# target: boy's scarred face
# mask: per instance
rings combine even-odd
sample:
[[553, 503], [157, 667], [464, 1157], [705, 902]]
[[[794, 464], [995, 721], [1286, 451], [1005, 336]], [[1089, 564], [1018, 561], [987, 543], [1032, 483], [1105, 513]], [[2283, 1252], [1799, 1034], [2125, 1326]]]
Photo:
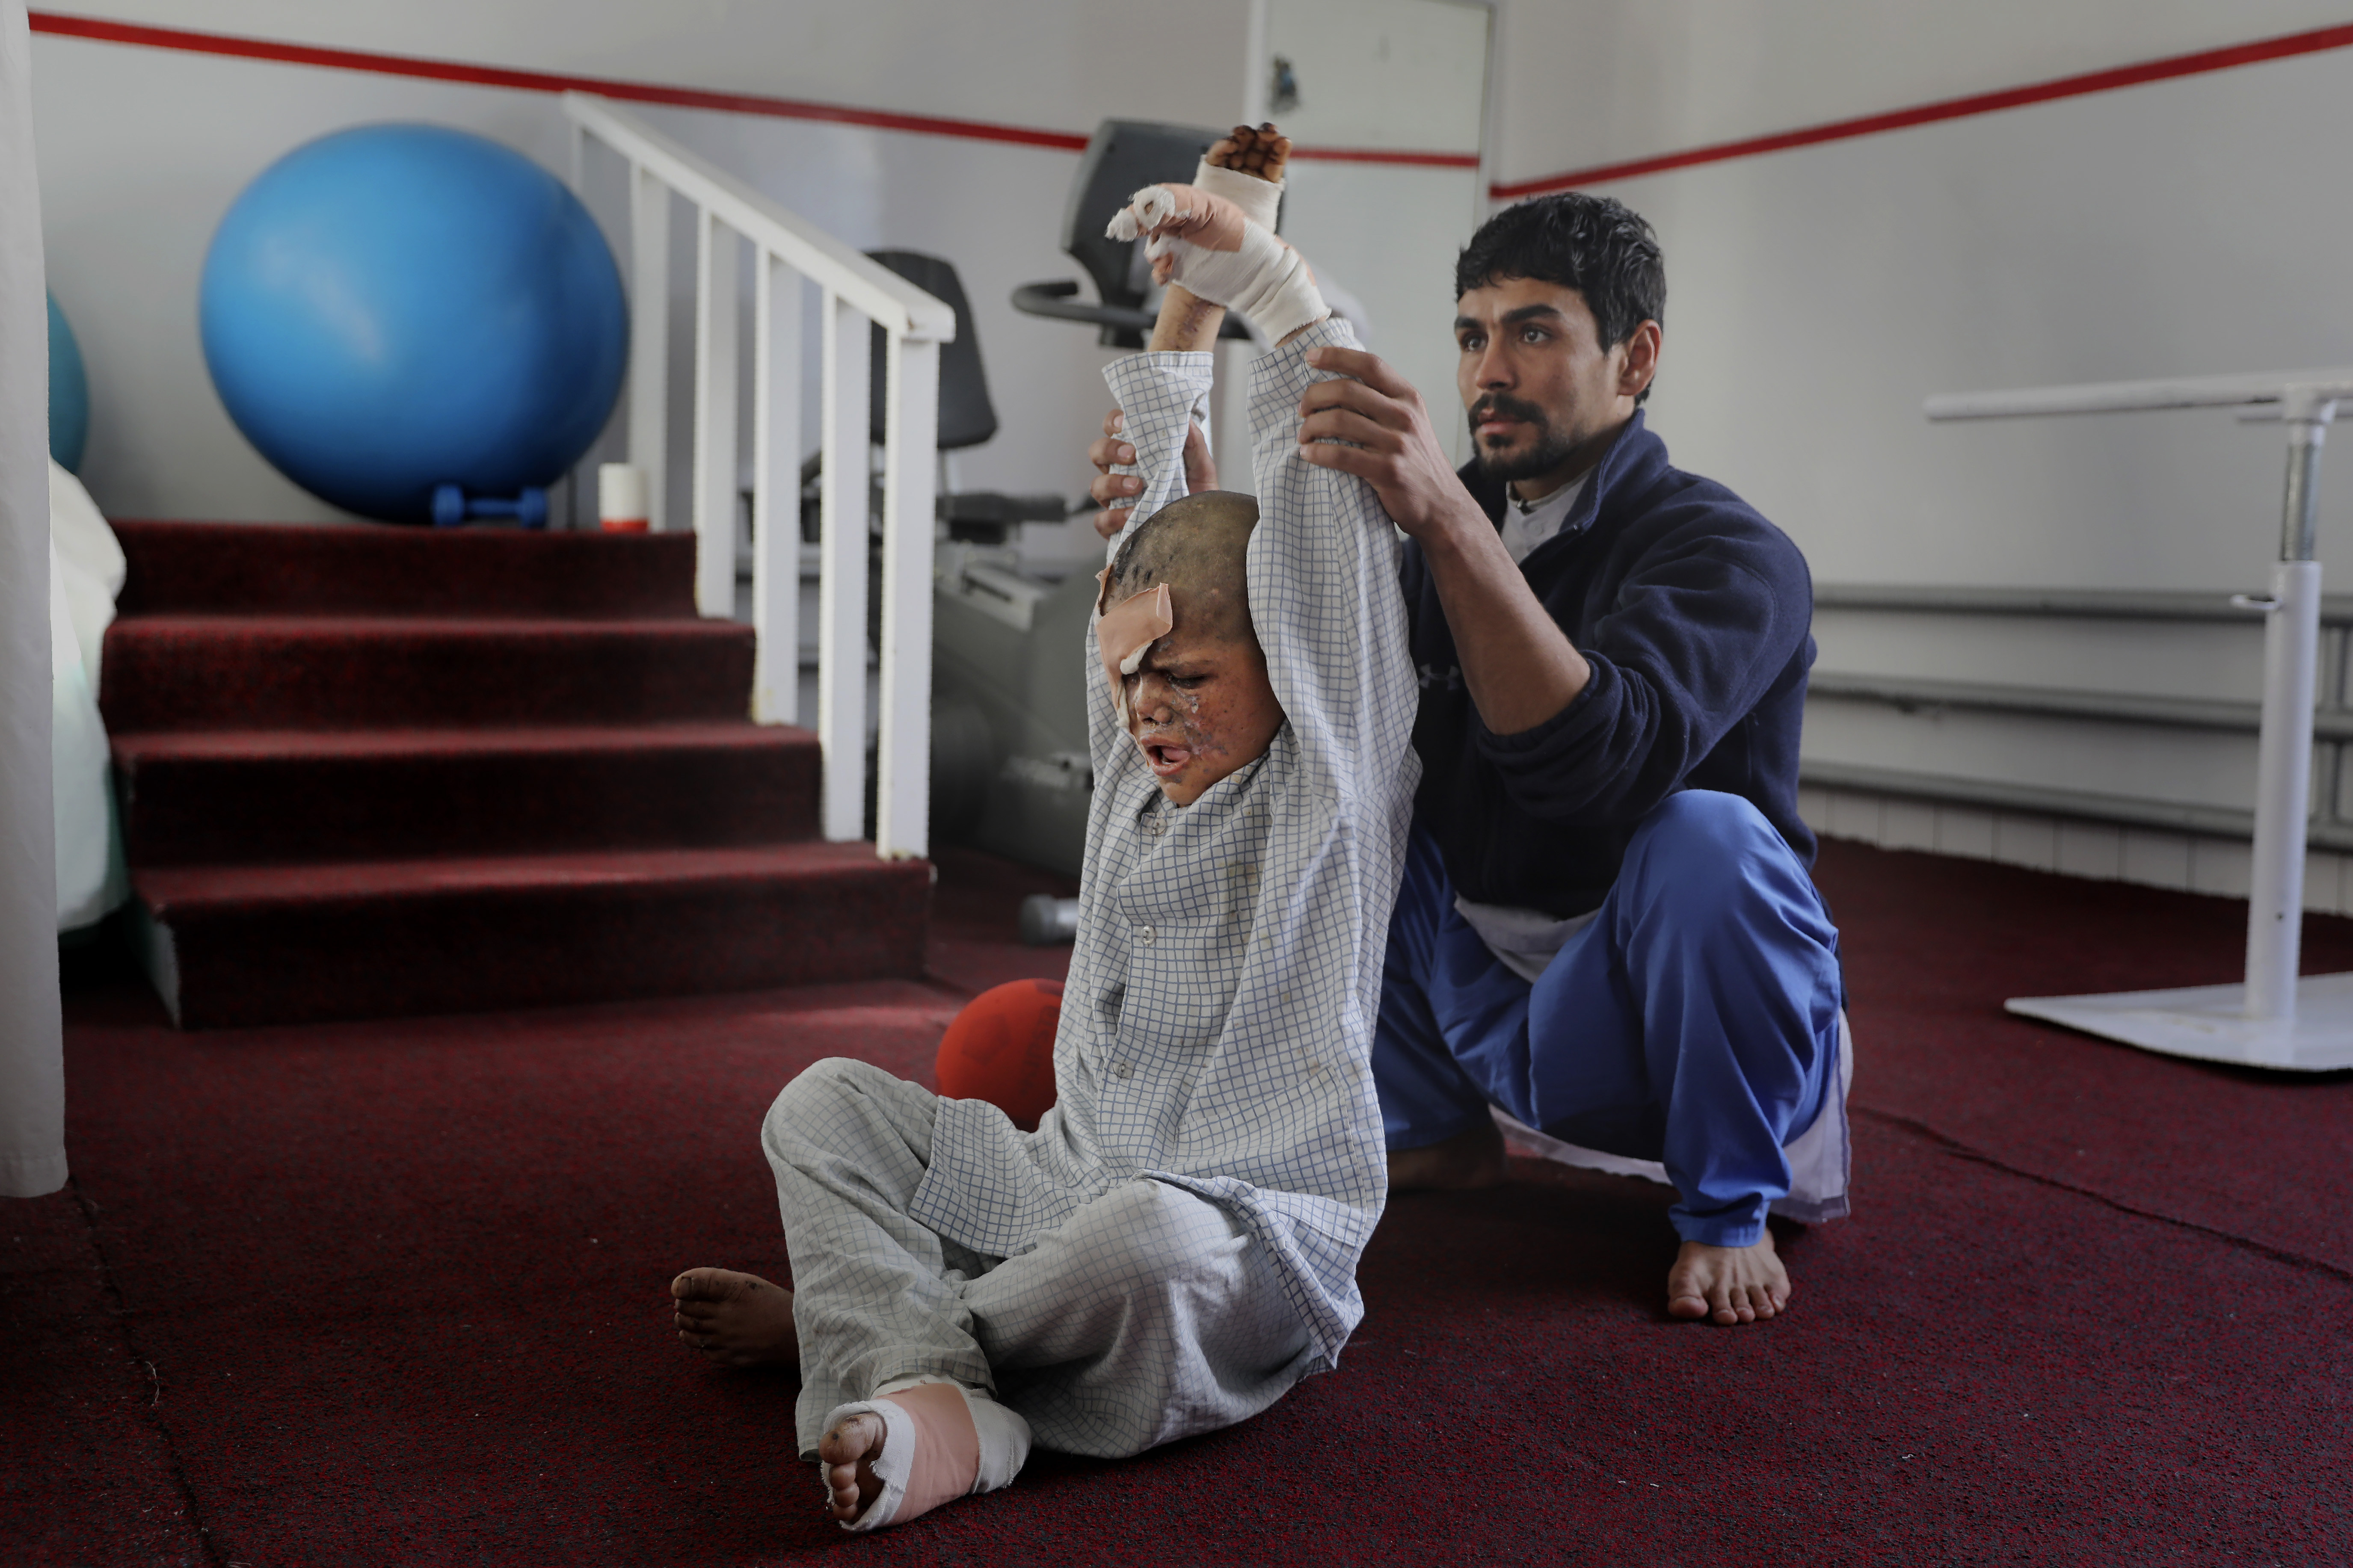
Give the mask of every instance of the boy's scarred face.
[[1177, 807], [1188, 806], [1212, 785], [1263, 755], [1285, 717], [1269, 681], [1263, 655], [1253, 636], [1217, 637], [1192, 632], [1205, 617], [1187, 614], [1187, 595], [1176, 596], [1173, 628], [1147, 648], [1136, 674], [1126, 678], [1131, 733], [1145, 754], [1166, 798]]

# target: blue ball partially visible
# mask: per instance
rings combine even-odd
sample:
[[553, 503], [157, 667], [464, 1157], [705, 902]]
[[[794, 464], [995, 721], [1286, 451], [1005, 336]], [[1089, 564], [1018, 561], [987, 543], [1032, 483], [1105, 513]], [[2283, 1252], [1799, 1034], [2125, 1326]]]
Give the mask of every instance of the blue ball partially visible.
[[90, 419], [89, 393], [86, 368], [74, 333], [53, 294], [47, 296], [48, 391], [49, 452], [53, 459], [69, 471], [79, 472], [86, 448]]
[[488, 139], [439, 126], [387, 123], [339, 132], [299, 147], [263, 172], [232, 204], [208, 249], [200, 289], [200, 330], [209, 372], [232, 421], [274, 466], [311, 493], [352, 511], [389, 521], [427, 522], [435, 486], [454, 482], [471, 493], [507, 496], [561, 478], [596, 438], [611, 411], [627, 363], [627, 309], [617, 268], [594, 220], [570, 191], [534, 163]]

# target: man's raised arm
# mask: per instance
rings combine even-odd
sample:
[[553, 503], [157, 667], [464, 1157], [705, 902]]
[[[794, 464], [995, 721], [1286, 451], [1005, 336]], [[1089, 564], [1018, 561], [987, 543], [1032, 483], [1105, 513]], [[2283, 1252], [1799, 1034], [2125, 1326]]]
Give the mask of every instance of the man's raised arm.
[[1383, 361], [1351, 345], [1328, 347], [1314, 357], [1324, 375], [1303, 405], [1305, 460], [1360, 477], [1374, 488], [1397, 525], [1421, 545], [1461, 660], [1465, 683], [1482, 722], [1493, 734], [1509, 735], [1531, 730], [1559, 714], [1585, 690], [1592, 669], [1535, 596], [1489, 520], [1461, 484], [1440, 446], [1419, 392]]

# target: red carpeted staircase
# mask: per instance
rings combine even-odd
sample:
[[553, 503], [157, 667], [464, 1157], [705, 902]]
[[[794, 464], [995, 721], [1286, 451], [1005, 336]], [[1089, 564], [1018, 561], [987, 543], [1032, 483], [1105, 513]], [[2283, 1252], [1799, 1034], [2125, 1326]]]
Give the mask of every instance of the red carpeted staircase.
[[103, 657], [101, 705], [112, 739], [141, 942], [150, 974], [180, 1024], [193, 1027], [458, 1012], [921, 973], [930, 875], [926, 863], [878, 861], [871, 845], [817, 841], [819, 748], [808, 731], [750, 724], [751, 629], [694, 614], [691, 537], [119, 521], [130, 574]]

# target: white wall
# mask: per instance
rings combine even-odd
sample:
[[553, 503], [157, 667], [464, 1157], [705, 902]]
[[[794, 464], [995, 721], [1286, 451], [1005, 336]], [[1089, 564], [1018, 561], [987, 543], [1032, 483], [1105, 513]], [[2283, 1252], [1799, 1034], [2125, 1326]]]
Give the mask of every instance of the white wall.
[[1495, 147], [1500, 177], [1505, 184], [1859, 116], [2347, 22], [2343, 0], [1503, 0], [1503, 46], [1498, 54], [1499, 98], [1504, 108]]
[[[1933, 427], [1918, 413], [1931, 392], [2353, 363], [2353, 211], [2342, 154], [2343, 105], [2353, 100], [2353, 50], [2338, 50], [1608, 184], [1660, 229], [1670, 275], [1665, 359], [1651, 417], [1680, 464], [1730, 483], [1799, 540], [1820, 582], [2200, 590], [2219, 595], [2263, 587], [2277, 545], [2283, 434], [2212, 412]], [[2123, 0], [1892, 6], [1833, 0], [1558, 5], [1504, 0], [1497, 159], [1506, 183], [2339, 23], [2343, 5], [2273, 0], [2226, 6]], [[2252, 740], [1817, 701], [1808, 718], [1809, 758], [2240, 808], [2252, 797]], [[2246, 700], [2256, 696], [2260, 637], [2254, 630], [1841, 613], [1817, 617], [1824, 669]], [[2340, 452], [2322, 480], [2321, 555], [2335, 588], [2353, 587], [2353, 476]]]
[[[1921, 398], [1936, 391], [2344, 363], [2353, 360], [2353, 314], [2343, 307], [2353, 227], [2337, 142], [2341, 103], [2353, 100], [2353, 52], [2339, 51], [1638, 180], [1610, 188], [1658, 224], [1670, 258], [1669, 349], [1654, 416], [1683, 461], [1736, 486], [1801, 539], [1824, 580], [2192, 588], [2257, 585], [2276, 545], [2281, 432], [2200, 413], [1932, 427], [1918, 416]], [[2353, 486], [2324, 488], [2323, 557], [2339, 571], [2353, 566]]]
[[[2277, 436], [2209, 415], [1933, 428], [1916, 416], [1921, 396], [1940, 390], [2353, 361], [2353, 314], [2342, 306], [2353, 219], [2344, 197], [2339, 105], [2353, 99], [2353, 50], [2323, 54], [1608, 184], [1660, 228], [1669, 264], [1668, 348], [1652, 417], [1683, 463], [1734, 484], [1801, 540], [1823, 580], [2190, 587], [2254, 584], [2269, 554], [2280, 458]], [[2223, 6], [2126, 0], [1889, 6], [1850, 0], [1565, 6], [1505, 0], [1497, 163], [1504, 183], [2345, 20], [2342, 5], [2281, 0]], [[2333, 561], [2353, 567], [2353, 483], [2330, 488], [2324, 541]]]
[[[400, 0], [399, 5], [324, 4], [308, 0], [45, 0], [44, 10], [139, 24], [551, 72], [580, 74], [1087, 132], [1104, 116], [1217, 122], [1238, 110], [1238, 91], [1221, 55], [1213, 73], [1147, 68], [1140, 57], [1165, 32], [1165, 9], [1142, 0], [866, 0], [849, 5], [797, 0]], [[1188, 0], [1186, 24], [1207, 36], [1240, 36], [1245, 13], [1240, 0]]]
[[[1261, 0], [1265, 15], [1259, 58], [1245, 62], [1253, 118], [1263, 118], [1272, 58], [1282, 57], [1294, 67], [1301, 101], [1278, 118], [1299, 145], [1480, 156], [1485, 132], [1491, 9], [1464, 0]], [[1458, 462], [1468, 456], [1469, 442], [1452, 378], [1459, 357], [1451, 337], [1453, 260], [1487, 206], [1482, 172], [1474, 167], [1405, 166], [1303, 158], [1292, 164], [1282, 217], [1284, 235], [1327, 277], [1358, 298], [1371, 318], [1367, 345], [1421, 391]]]
[[[42, 37], [34, 44], [36, 108], [51, 284], [74, 324], [90, 365], [94, 420], [84, 475], [100, 505], [114, 514], [282, 521], [332, 517], [332, 510], [282, 479], [237, 435], [212, 393], [195, 335], [196, 279], [212, 230], [234, 196], [267, 163], [301, 142], [346, 125], [385, 119], [435, 120], [497, 138], [561, 174], [567, 161], [560, 110], [548, 95]], [[1242, 0], [1193, 8], [1204, 26], [1224, 26], [1238, 41], [1211, 73], [1137, 69], [1132, 40], [1154, 37], [1157, 14], [1136, 0], [973, 5], [890, 0], [851, 7], [684, 5], [640, 0], [332, 7], [244, 0], [199, 5], [125, 0], [80, 9], [115, 20], [1049, 127], [1083, 135], [1110, 114], [1218, 124], [1239, 113]], [[1082, 450], [1105, 405], [1092, 332], [1016, 314], [1008, 299], [1017, 283], [1077, 274], [1055, 242], [1074, 155], [1050, 150], [708, 111], [640, 107], [649, 121], [859, 246], [927, 248], [955, 260], [966, 285], [1003, 428], [996, 441], [960, 460], [959, 484], [1080, 493], [1090, 477]]]
[[[2039, 426], [1930, 428], [1913, 416], [1920, 395], [1945, 388], [2353, 359], [2337, 249], [2348, 241], [2331, 105], [2353, 96], [2353, 54], [2341, 52], [1657, 176], [1611, 187], [1660, 225], [1670, 259], [1669, 352], [1653, 416], [1681, 460], [1741, 488], [1802, 542], [1822, 579], [2243, 587], [2261, 575], [2278, 460], [2273, 436], [2200, 415]], [[322, 515], [237, 438], [209, 392], [194, 336], [195, 279], [213, 226], [238, 188], [274, 156], [314, 134], [372, 118], [429, 118], [484, 131], [560, 169], [560, 117], [543, 95], [38, 37], [36, 82], [52, 280], [90, 355], [95, 410], [89, 479], [116, 511], [267, 517]], [[322, 7], [292, 0], [112, 0], [75, 8], [124, 20], [1088, 131], [1110, 112], [1219, 123], [1242, 106], [1232, 67], [1250, 7], [1242, 0], [1191, 9], [1188, 26], [1238, 40], [1199, 72], [1139, 69], [1136, 43], [1166, 24], [1143, 0], [951, 5], [907, 0], [840, 7], [652, 5], [649, 0]], [[2143, 0], [1892, 7], [1834, 0], [1614, 5], [1503, 0], [1493, 166], [1506, 180], [2288, 30], [2333, 18], [2307, 0], [2254, 0], [2228, 7]], [[1043, 150], [692, 110], [646, 109], [649, 119], [860, 245], [909, 245], [949, 254], [964, 271], [1007, 429], [963, 464], [962, 483], [1080, 489], [1079, 441], [1098, 414], [1092, 336], [1011, 311], [1014, 284], [1073, 272], [1052, 243], [1071, 160]], [[1410, 246], [1348, 239], [1325, 263], [1342, 279], [1435, 268], [1470, 224], [1449, 192], [1408, 196]], [[1443, 375], [1444, 312], [1375, 311], [1383, 343], [1432, 384]], [[2353, 486], [2325, 484], [2324, 553], [2342, 569]], [[1353, 183], [1344, 166], [1305, 166], [1301, 203]]]

